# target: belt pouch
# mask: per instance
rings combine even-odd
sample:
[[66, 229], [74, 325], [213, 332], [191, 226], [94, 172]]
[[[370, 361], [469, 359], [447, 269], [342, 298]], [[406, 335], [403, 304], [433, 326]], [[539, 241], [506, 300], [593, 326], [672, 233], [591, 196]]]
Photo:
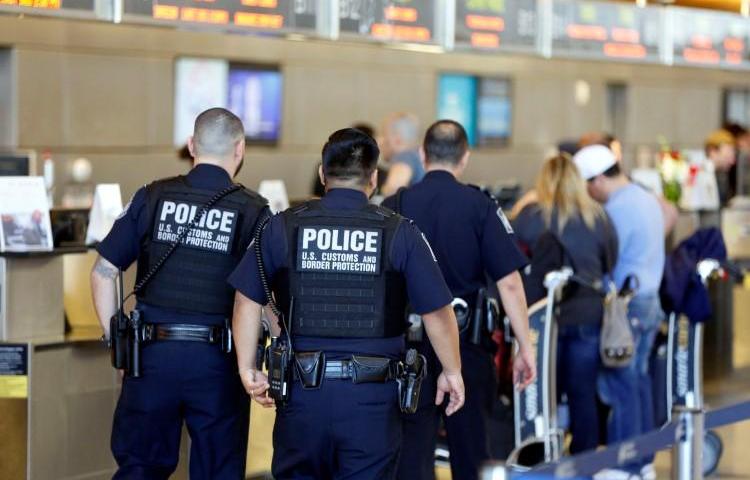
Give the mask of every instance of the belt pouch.
[[313, 352], [295, 352], [294, 356], [297, 372], [304, 389], [315, 389], [320, 387], [325, 367], [325, 356], [323, 351], [315, 351]]
[[377, 357], [358, 355], [353, 355], [351, 359], [352, 363], [352, 369], [353, 383], [370, 383], [385, 382], [388, 378], [390, 359], [383, 357]]

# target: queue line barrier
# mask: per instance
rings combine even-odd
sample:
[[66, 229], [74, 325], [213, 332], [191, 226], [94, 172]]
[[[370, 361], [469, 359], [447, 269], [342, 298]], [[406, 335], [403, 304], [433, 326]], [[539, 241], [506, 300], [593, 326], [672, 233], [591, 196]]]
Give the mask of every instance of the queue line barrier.
[[601, 450], [589, 452], [543, 464], [525, 472], [518, 472], [501, 463], [489, 463], [482, 471], [481, 480], [544, 480], [552, 478], [568, 478], [589, 477], [602, 470], [607, 469], [621, 468], [651, 454], [672, 447], [672, 480], [698, 480], [703, 478], [701, 465], [702, 445], [705, 429], [719, 427], [750, 420], [750, 400], [740, 403], [716, 409], [710, 412], [678, 406], [673, 410], [672, 421], [665, 426], [632, 439], [613, 445]]

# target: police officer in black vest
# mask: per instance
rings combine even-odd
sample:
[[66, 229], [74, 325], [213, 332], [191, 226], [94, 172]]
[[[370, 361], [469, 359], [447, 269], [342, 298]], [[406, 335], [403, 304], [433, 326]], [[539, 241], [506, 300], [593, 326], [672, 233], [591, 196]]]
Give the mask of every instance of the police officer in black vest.
[[[374, 139], [351, 127], [332, 133], [323, 149], [320, 176], [327, 192], [320, 201], [311, 201], [272, 217], [258, 244], [263, 264], [259, 264], [251, 250], [229, 279], [237, 290], [234, 319], [239, 367], [246, 390], [259, 404], [270, 407], [278, 396], [269, 391], [268, 377], [254, 368], [261, 306], [269, 300], [259, 266], [264, 268], [267, 281], [282, 314], [281, 336], [289, 331], [294, 355], [288, 401], [278, 402], [273, 440], [273, 475], [275, 479], [393, 479], [401, 441], [398, 381], [410, 362], [403, 360], [406, 304], [424, 316], [425, 327], [443, 370], [435, 373], [437, 391], [428, 402], [442, 403], [448, 394], [446, 410], [450, 416], [463, 405], [464, 395], [458, 347], [458, 332], [450, 303], [452, 298], [426, 240], [412, 223], [388, 209], [367, 204], [377, 184], [376, 168], [379, 151]], [[277, 385], [282, 375], [269, 364], [271, 382]], [[272, 347], [269, 359], [278, 351]]]
[[[536, 376], [533, 352], [529, 340], [527, 307], [519, 270], [528, 262], [516, 245], [510, 225], [496, 202], [477, 188], [462, 184], [457, 179], [463, 173], [469, 158], [468, 143], [465, 129], [456, 122], [444, 120], [435, 123], [427, 130], [421, 152], [428, 173], [421, 182], [385, 200], [384, 204], [411, 219], [424, 233], [432, 246], [453, 297], [460, 329], [463, 376], [467, 384], [466, 406], [458, 413], [445, 419], [453, 479], [472, 480], [478, 478], [480, 465], [489, 458], [487, 419], [497, 395], [493, 355], [497, 348], [491, 338], [490, 318], [493, 310], [486, 294], [487, 278], [497, 284], [504, 309], [510, 320], [520, 347], [514, 366], [514, 380], [519, 388], [525, 388]], [[404, 441], [398, 477], [404, 480], [434, 479], [434, 452], [440, 411], [433, 405], [422, 403], [416, 415], [405, 417]], [[428, 357], [428, 365], [435, 360], [430, 345], [422, 342], [419, 348]], [[436, 385], [434, 376], [431, 383], [425, 380], [425, 390]]]
[[[249, 402], [237, 372], [235, 355], [228, 352], [231, 341], [227, 328], [232, 311], [234, 291], [225, 281], [245, 253], [259, 219], [269, 216], [264, 198], [231, 182], [243, 163], [245, 144], [241, 120], [225, 109], [213, 108], [199, 115], [188, 145], [196, 163], [188, 175], [158, 180], [138, 190], [107, 236], [97, 247], [99, 255], [91, 275], [94, 304], [107, 338], [111, 336], [109, 321], [117, 309], [115, 302], [115, 281], [119, 270], [124, 270], [137, 260], [136, 307], [141, 324], [136, 330], [140, 344], [140, 376], [135, 379], [133, 370], [126, 372], [114, 419], [111, 447], [119, 467], [114, 479], [167, 479], [176, 468], [183, 421], [191, 437], [190, 479], [244, 479], [249, 419]], [[168, 250], [179, 241], [173, 252], [160, 264]], [[200, 216], [203, 208], [212, 198], [215, 202]]]

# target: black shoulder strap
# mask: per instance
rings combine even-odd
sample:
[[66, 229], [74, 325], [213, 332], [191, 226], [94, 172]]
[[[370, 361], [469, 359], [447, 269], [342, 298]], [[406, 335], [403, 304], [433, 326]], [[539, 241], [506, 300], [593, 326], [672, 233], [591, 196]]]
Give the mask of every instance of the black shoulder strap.
[[175, 241], [164, 254], [134, 287], [132, 292], [128, 296], [123, 299], [123, 302], [133, 295], [137, 293], [144, 288], [147, 283], [152, 279], [188, 234], [192, 231], [209, 209], [220, 200], [230, 194], [243, 188], [240, 184], [232, 184], [215, 195], [201, 207], [197, 214], [190, 223], [187, 228], [182, 231]]

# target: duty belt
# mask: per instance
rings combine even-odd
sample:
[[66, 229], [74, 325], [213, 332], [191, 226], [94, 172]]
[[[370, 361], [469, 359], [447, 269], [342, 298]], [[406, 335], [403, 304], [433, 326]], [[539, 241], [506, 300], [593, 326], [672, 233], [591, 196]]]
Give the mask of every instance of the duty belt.
[[[332, 379], [342, 379], [346, 380], [355, 378], [355, 368], [360, 368], [355, 366], [354, 360], [335, 360], [333, 361], [326, 361], [325, 366], [325, 378]], [[392, 380], [397, 378], [401, 365], [400, 361], [391, 360], [386, 371], [371, 378], [372, 382]]]
[[142, 336], [142, 341], [160, 341], [164, 340], [175, 341], [189, 341], [202, 342], [212, 344], [221, 344], [226, 337], [227, 329], [222, 326], [214, 326], [183, 324], [159, 324], [147, 323], [143, 325]]
[[379, 383], [398, 379], [403, 373], [403, 362], [380, 356], [360, 355], [352, 355], [349, 359], [337, 360], [326, 360], [324, 352], [295, 352], [294, 356], [295, 370], [295, 375], [302, 383], [304, 388], [318, 388], [324, 378], [331, 379], [352, 380], [353, 383]]

